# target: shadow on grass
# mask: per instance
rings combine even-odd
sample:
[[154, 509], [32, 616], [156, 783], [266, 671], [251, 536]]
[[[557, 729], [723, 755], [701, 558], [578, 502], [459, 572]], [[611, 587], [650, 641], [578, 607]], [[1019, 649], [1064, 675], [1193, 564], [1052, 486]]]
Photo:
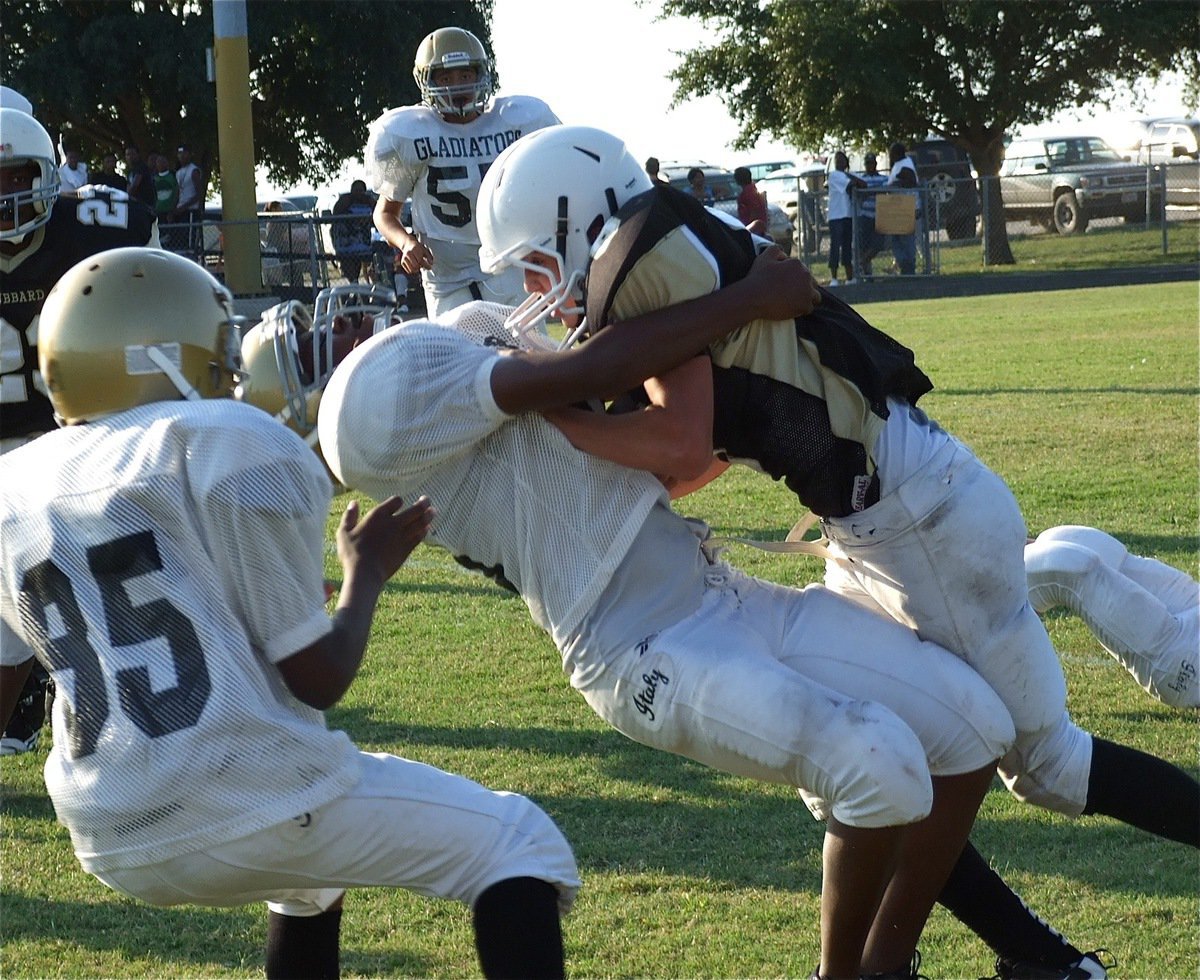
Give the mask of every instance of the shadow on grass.
[[[262, 974], [266, 937], [266, 908], [262, 904], [221, 910], [193, 907], [155, 908], [109, 891], [97, 882], [96, 901], [50, 899], [6, 889], [0, 892], [0, 912], [3, 916], [6, 978], [27, 975], [19, 967], [12, 946], [25, 941], [43, 944], [49, 936], [62, 947], [75, 947], [100, 955], [109, 953], [127, 958], [131, 965], [157, 959], [171, 962], [196, 964], [195, 976], [213, 975], [214, 969]], [[345, 975], [384, 976], [429, 976], [434, 965], [427, 958], [403, 949], [390, 949], [385, 953], [355, 951], [355, 937], [349, 930], [342, 936], [341, 965]]]
[[[535, 772], [538, 757], [573, 757], [597, 768], [591, 795], [526, 790], [557, 819], [585, 870], [656, 870], [671, 874], [715, 878], [739, 886], [819, 891], [820, 854], [823, 829], [788, 787], [758, 784], [635, 743], [616, 732], [503, 727], [455, 728], [407, 726], [381, 721], [352, 708], [342, 720], [355, 739], [420, 759], [421, 747], [528, 753]], [[1104, 818], [1073, 821], [1009, 801], [1005, 790], [996, 781], [976, 827], [982, 853], [994, 855], [998, 866], [1035, 874], [1054, 874], [1129, 895], [1186, 896], [1195, 891], [1195, 851]], [[1104, 854], [1138, 855], [1134, 865], [1157, 870], [1130, 881], [1126, 859], [1107, 861]], [[604, 795], [604, 781], [622, 783], [620, 799]], [[996, 813], [1010, 806], [1019, 808], [1020, 820]]]

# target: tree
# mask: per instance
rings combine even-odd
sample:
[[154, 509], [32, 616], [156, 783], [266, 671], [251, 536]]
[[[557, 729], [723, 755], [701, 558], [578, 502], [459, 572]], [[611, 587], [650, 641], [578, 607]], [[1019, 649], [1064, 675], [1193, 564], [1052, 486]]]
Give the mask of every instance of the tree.
[[832, 142], [885, 146], [895, 139], [942, 136], [968, 152], [980, 177], [993, 185], [986, 197], [993, 211], [984, 220], [990, 261], [1012, 263], [996, 178], [1004, 155], [1004, 136], [1012, 127], [1042, 123], [1061, 110], [1093, 103], [1109, 104], [1121, 84], [1177, 70], [1200, 76], [1200, 7], [1192, 0], [1099, 0], [1071, 3], [1036, 3], [1025, 0], [855, 0], [776, 0], [666, 0], [663, 14], [699, 18], [716, 31], [716, 43], [687, 53], [673, 73], [677, 100], [718, 92], [740, 127], [736, 147], [749, 149], [763, 132], [799, 147], [820, 147]]
[[[186, 141], [207, 174], [219, 173], [215, 89], [206, 79], [206, 49], [213, 47], [212, 0], [5, 0], [3, 49], [0, 76], [32, 101], [43, 126], [91, 160], [134, 143], [145, 153], [158, 148], [168, 153]], [[444, 26], [461, 26], [475, 33], [488, 48], [492, 0], [452, 0], [436, 3], [372, 0], [335, 4], [321, 0], [246, 0], [256, 162], [265, 166], [272, 181], [283, 186], [303, 179], [317, 184], [333, 175], [347, 158], [362, 155], [368, 123], [388, 107], [416, 102], [420, 96], [410, 71], [417, 46], [426, 33]]]

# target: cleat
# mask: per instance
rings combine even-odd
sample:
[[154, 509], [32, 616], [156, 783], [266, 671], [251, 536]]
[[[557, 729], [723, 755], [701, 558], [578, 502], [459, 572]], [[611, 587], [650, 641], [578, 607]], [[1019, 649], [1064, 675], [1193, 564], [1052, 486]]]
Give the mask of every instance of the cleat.
[[1025, 961], [1010, 961], [998, 958], [996, 962], [996, 975], [989, 980], [1107, 980], [1108, 970], [1116, 965], [1115, 961], [1105, 963], [1101, 959], [1102, 954], [1107, 954], [1107, 950], [1099, 949], [1085, 953], [1077, 962], [1063, 966], [1056, 966]]
[[930, 980], [924, 975], [919, 973], [919, 968], [921, 964], [921, 956], [919, 951], [914, 951], [912, 961], [906, 966], [898, 970], [884, 973], [864, 974], [860, 980]]
[[8, 756], [26, 753], [35, 749], [40, 738], [40, 730], [22, 738], [8, 733], [0, 738], [0, 756]]

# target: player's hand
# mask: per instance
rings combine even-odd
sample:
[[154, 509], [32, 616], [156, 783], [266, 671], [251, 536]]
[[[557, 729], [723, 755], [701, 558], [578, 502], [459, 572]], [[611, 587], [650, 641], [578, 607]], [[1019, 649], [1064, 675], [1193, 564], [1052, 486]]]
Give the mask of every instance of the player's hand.
[[422, 496], [412, 505], [405, 507], [400, 496], [392, 496], [383, 501], [360, 518], [358, 501], [351, 501], [344, 512], [336, 536], [338, 554], [347, 576], [366, 574], [375, 578], [381, 584], [391, 578], [427, 534], [434, 515], [432, 504], [427, 497]]
[[774, 320], [787, 320], [810, 313], [821, 300], [820, 292], [808, 268], [797, 259], [787, 258], [778, 246], [770, 246], [758, 256], [747, 274], [747, 280], [753, 283], [757, 309], [755, 318]]
[[422, 269], [431, 269], [433, 264], [433, 253], [426, 244], [418, 239], [413, 238], [401, 249], [400, 262], [402, 270], [407, 274], [417, 274]]

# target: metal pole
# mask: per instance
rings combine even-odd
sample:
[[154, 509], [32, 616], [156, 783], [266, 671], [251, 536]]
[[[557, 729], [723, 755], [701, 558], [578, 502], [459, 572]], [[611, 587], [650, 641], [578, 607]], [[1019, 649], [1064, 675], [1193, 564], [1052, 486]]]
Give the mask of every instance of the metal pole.
[[261, 279], [261, 259], [255, 195], [254, 153], [249, 82], [246, 0], [213, 0], [214, 52], [224, 240], [224, 264], [226, 285], [237, 295], [260, 295], [264, 292]]

